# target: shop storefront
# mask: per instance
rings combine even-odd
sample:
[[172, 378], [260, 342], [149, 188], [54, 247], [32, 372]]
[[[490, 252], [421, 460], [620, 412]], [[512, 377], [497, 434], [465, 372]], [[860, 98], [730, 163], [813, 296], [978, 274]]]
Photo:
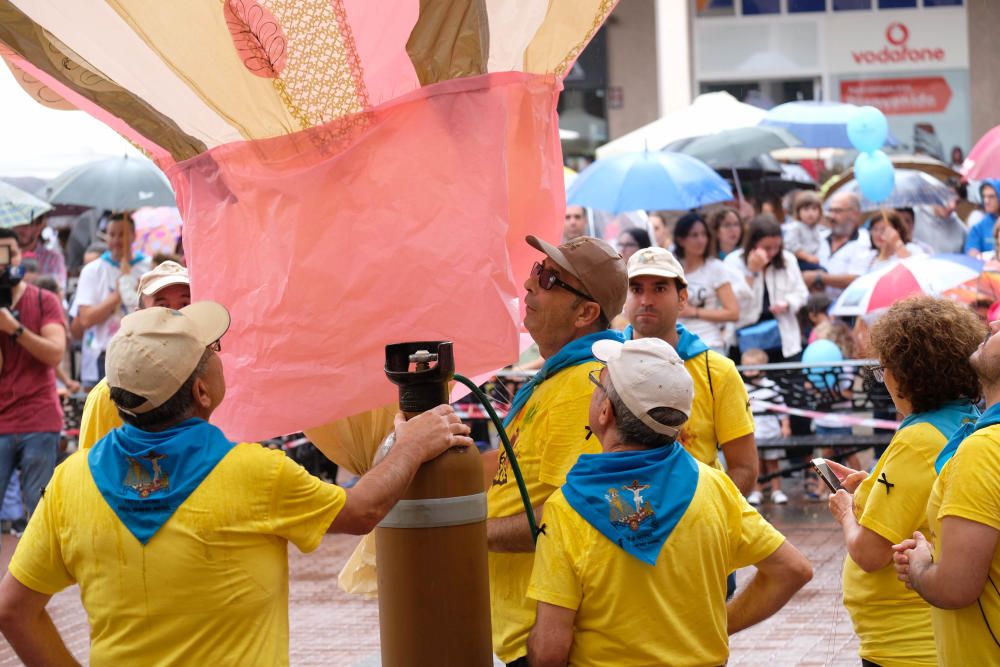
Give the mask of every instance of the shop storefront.
[[969, 53], [966, 9], [960, 0], [696, 0], [693, 22], [694, 76], [698, 93], [725, 89], [745, 101], [766, 107], [798, 99], [829, 99], [876, 106], [888, 116], [891, 131], [905, 150], [924, 152], [949, 162], [953, 146], [967, 152], [970, 141]]

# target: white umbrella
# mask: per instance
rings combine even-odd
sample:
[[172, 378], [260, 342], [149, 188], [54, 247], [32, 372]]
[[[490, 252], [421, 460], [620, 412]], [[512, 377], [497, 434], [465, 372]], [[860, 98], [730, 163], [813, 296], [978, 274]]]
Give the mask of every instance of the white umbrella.
[[686, 138], [708, 135], [724, 130], [755, 126], [762, 120], [766, 112], [754, 106], [742, 103], [725, 91], [700, 95], [688, 106], [625, 135], [598, 148], [596, 154], [599, 159], [620, 153], [661, 150], [674, 141]]

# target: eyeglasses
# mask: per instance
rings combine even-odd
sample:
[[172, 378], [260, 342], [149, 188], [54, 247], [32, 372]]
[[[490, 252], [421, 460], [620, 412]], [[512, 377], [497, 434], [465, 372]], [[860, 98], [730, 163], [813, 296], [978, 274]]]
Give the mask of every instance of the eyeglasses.
[[880, 383], [884, 383], [885, 377], [885, 366], [880, 365], [878, 366], [870, 367], [868, 370], [872, 377], [875, 381]]
[[215, 352], [221, 352], [222, 347], [221, 346], [221, 338], [208, 345], [208, 349], [209, 349]]
[[600, 381], [600, 375], [603, 369], [603, 367], [599, 368], [595, 368], [588, 373], [588, 377], [591, 382], [604, 393], [607, 393], [607, 391]]
[[574, 288], [563, 281], [559, 280], [558, 275], [554, 270], [546, 268], [539, 262], [535, 262], [532, 268], [531, 275], [537, 277], [538, 284], [544, 290], [548, 291], [557, 286], [578, 296], [588, 301], [597, 303], [594, 298]]

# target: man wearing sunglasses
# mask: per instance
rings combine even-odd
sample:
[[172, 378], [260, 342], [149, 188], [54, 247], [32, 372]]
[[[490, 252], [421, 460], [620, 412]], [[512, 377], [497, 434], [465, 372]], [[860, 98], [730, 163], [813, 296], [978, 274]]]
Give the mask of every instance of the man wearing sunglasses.
[[91, 664], [288, 665], [288, 543], [307, 553], [319, 547], [326, 532], [364, 534], [374, 529], [407, 489], [419, 466], [453, 447], [475, 445], [450, 405], [440, 405], [406, 422], [400, 412], [395, 417], [396, 444], [385, 458], [348, 491], [314, 477], [280, 451], [267, 449], [255, 443], [234, 443], [208, 421], [226, 395], [222, 361], [213, 348], [230, 326], [230, 315], [222, 305], [202, 300], [179, 310], [152, 306], [124, 317], [107, 350], [107, 376], [111, 397], [125, 423], [87, 450], [77, 452], [58, 467], [15, 552], [0, 588], [0, 628], [26, 665], [76, 665], [44, 607], [53, 594], [77, 583], [91, 626]]
[[[163, 262], [141, 277], [137, 290], [139, 295], [139, 309], [157, 306], [180, 310], [191, 303], [190, 281], [187, 269], [178, 263], [169, 260]], [[102, 380], [88, 393], [81, 420], [78, 449], [88, 449], [115, 428], [121, 427], [123, 423], [111, 399], [106, 378]]]
[[[589, 237], [579, 237], [556, 247], [530, 235], [526, 242], [544, 254], [524, 283], [526, 310], [524, 325], [537, 344], [545, 362], [534, 378], [516, 393], [504, 425], [514, 449], [536, 517], [547, 498], [565, 482], [566, 475], [581, 453], [599, 451], [600, 445], [589, 437], [588, 408], [593, 388], [587, 373], [599, 367], [591, 348], [596, 340], [621, 340], [620, 334], [609, 329], [611, 320], [620, 313], [625, 300], [627, 283], [624, 260], [608, 243]], [[493, 480], [488, 491], [488, 531], [494, 652], [507, 664], [526, 665], [527, 637], [535, 617], [535, 603], [525, 597], [533, 563], [534, 544], [524, 513], [524, 507], [508, 459], [501, 451], [484, 454], [484, 467]]]

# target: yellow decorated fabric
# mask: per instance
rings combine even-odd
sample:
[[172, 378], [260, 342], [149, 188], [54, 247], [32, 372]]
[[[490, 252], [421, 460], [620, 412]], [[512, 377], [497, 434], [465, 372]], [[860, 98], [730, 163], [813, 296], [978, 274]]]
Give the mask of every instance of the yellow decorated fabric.
[[386, 436], [394, 430], [394, 417], [398, 409], [397, 404], [392, 404], [343, 419], [315, 428], [306, 430], [305, 435], [325, 456], [353, 474], [362, 475], [370, 468], [377, 449]]
[[525, 72], [550, 73], [561, 77], [565, 75], [572, 64], [617, 3], [617, 0], [550, 0], [548, 11], [542, 23], [525, 52]]

